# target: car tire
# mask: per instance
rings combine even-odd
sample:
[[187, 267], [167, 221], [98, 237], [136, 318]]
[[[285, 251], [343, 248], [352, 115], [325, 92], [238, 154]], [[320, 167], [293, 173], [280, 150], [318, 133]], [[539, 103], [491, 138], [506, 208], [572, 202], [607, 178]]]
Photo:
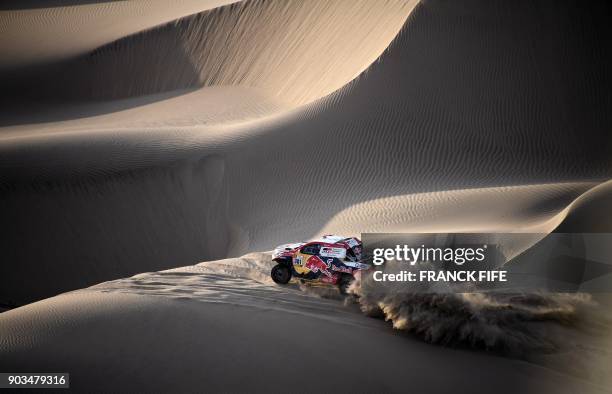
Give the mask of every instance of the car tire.
[[291, 271], [287, 265], [283, 264], [278, 264], [272, 268], [271, 272], [271, 276], [274, 282], [278, 284], [287, 284], [290, 280], [292, 275]]
[[340, 279], [338, 283], [338, 285], [340, 293], [344, 295], [348, 294], [347, 291], [349, 287], [353, 280], [353, 275], [343, 274]]

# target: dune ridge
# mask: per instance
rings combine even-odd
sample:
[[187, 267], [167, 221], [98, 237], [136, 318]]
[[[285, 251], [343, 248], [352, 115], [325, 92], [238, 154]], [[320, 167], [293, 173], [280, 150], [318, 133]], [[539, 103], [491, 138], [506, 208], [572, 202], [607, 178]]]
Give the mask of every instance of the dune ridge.
[[[293, 106], [309, 103], [338, 89], [354, 78], [372, 63], [384, 50], [395, 36], [416, 4], [417, 0], [386, 0], [381, 2], [340, 0], [336, 1], [316, 0], [306, 3], [299, 1], [266, 1], [255, 0], [235, 3], [175, 20], [164, 25], [121, 38], [90, 51], [75, 59], [59, 66], [59, 70], [35, 79], [33, 88], [21, 89], [21, 95], [32, 89], [36, 97], [44, 96], [45, 91], [53, 91], [53, 98], [63, 97], [74, 100], [115, 99], [206, 86], [244, 86], [263, 90], [272, 98]], [[27, 78], [22, 82], [28, 86]]]
[[39, 2], [28, 7], [28, 2], [21, 1], [11, 7], [9, 2], [0, 6], [0, 52], [4, 54], [0, 60], [0, 69], [6, 70], [47, 63], [76, 56], [123, 37], [188, 15], [228, 4], [232, 0], [209, 0], [201, 1], [195, 0], [158, 2], [149, 0], [138, 0], [129, 2], [119, 1], [95, 1], [88, 4], [75, 4], [68, 1], [60, 1], [55, 4], [48, 2]]

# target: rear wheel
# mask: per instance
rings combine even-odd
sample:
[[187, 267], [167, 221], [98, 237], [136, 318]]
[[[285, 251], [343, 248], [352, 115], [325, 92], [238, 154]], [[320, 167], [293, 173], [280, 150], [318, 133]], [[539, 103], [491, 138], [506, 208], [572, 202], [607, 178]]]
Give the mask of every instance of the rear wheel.
[[278, 284], [287, 284], [291, 278], [291, 273], [290, 268], [283, 264], [278, 264], [272, 268], [271, 272], [271, 276], [274, 282]]
[[346, 295], [349, 287], [353, 280], [353, 276], [348, 274], [343, 274], [340, 279], [338, 283], [339, 289], [341, 294]]

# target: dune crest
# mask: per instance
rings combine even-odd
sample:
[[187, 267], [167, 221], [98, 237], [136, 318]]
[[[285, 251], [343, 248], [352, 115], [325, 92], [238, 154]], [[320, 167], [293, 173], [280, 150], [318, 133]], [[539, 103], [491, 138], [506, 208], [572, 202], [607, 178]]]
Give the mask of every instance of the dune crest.
[[279, 1], [252, 0], [233, 4], [189, 16], [146, 31], [124, 37], [89, 52], [72, 61], [62, 64], [59, 71], [34, 77], [35, 85], [30, 88], [36, 98], [44, 95], [45, 91], [53, 91], [57, 96], [80, 100], [126, 98], [175, 90], [208, 86], [244, 86], [258, 89], [271, 97], [290, 106], [298, 106], [312, 102], [342, 87], [362, 72], [381, 55], [399, 31], [418, 0], [352, 1], [345, 0]]
[[200, 12], [231, 3], [236, 0], [174, 0], [161, 2], [148, 0], [122, 1], [101, 1], [78, 5], [73, 2], [60, 0], [59, 2], [38, 1], [38, 5], [30, 6], [37, 1], [20, 1], [12, 7], [8, 4], [0, 5], [0, 53], [4, 54], [0, 60], [0, 69], [30, 66], [56, 61], [79, 55], [119, 38], [195, 13]]

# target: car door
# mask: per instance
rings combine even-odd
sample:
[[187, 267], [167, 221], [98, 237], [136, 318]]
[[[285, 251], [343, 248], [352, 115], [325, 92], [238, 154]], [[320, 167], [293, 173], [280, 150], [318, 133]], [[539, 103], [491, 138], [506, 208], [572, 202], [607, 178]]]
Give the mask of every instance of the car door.
[[321, 271], [317, 268], [317, 264], [313, 264], [313, 260], [309, 260], [315, 256], [315, 258], [318, 254], [321, 246], [320, 244], [309, 244], [302, 246], [294, 256], [293, 265], [296, 272], [300, 274], [307, 274], [314, 270], [318, 272]]
[[313, 279], [318, 276], [322, 274], [329, 276], [331, 276], [328, 265], [323, 261], [319, 255], [321, 248], [321, 244], [309, 244], [303, 246], [300, 250], [297, 257], [302, 265], [303, 269], [303, 273], [307, 274]]

